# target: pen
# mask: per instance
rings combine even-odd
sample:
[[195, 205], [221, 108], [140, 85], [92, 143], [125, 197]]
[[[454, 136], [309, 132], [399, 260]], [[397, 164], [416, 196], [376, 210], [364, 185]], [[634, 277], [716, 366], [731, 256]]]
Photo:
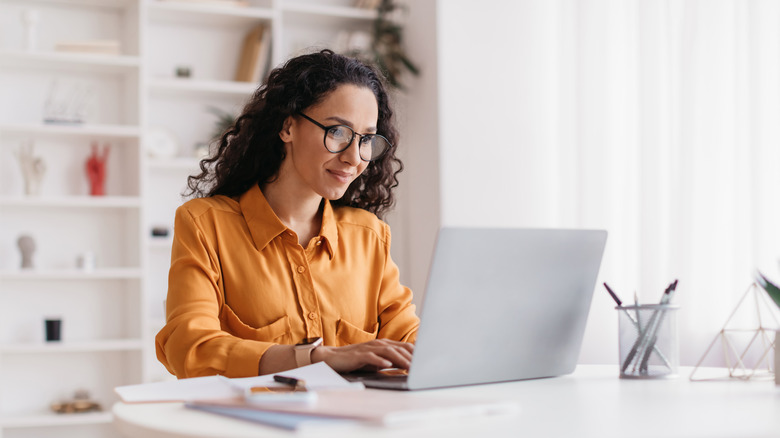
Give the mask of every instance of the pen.
[[621, 301], [612, 289], [608, 286], [606, 282], [603, 283], [603, 284], [608, 292], [617, 304], [618, 308], [622, 306], [622, 302]]
[[274, 375], [273, 377], [274, 381], [295, 387], [296, 388], [301, 388], [301, 389], [305, 387], [305, 380], [299, 379], [292, 377], [280, 375]]

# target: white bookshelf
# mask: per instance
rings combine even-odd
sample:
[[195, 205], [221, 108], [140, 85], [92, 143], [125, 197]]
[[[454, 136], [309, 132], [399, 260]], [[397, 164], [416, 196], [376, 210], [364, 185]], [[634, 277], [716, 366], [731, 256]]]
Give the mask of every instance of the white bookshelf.
[[140, 197], [134, 196], [104, 196], [100, 197], [86, 196], [64, 196], [56, 197], [42, 196], [38, 197], [24, 196], [4, 196], [0, 198], [0, 206], [9, 208], [14, 207], [47, 207], [70, 208], [139, 208], [142, 202]]
[[256, 23], [258, 21], [269, 21], [273, 19], [274, 13], [273, 9], [269, 7], [259, 7], [255, 6], [243, 7], [226, 6], [181, 2], [151, 2], [149, 6], [149, 21], [154, 22], [165, 22], [178, 24], [199, 25], [222, 27]]
[[[116, 400], [113, 386], [171, 379], [155, 357], [153, 337], [164, 323], [163, 308], [170, 257], [173, 217], [188, 175], [199, 170], [194, 145], [207, 141], [216, 119], [205, 109], [210, 105], [237, 114], [259, 84], [233, 81], [245, 33], [261, 22], [271, 28], [271, 67], [279, 64], [305, 47], [329, 47], [343, 30], [369, 30], [377, 13], [352, 7], [350, 0], [250, 0], [250, 7], [233, 7], [184, 2], [145, 0], [0, 0], [0, 149], [0, 201], [0, 436], [113, 437], [110, 412], [58, 416], [48, 409], [49, 403], [87, 387], [106, 409]], [[42, 122], [47, 90], [55, 80], [93, 87], [95, 103], [86, 122], [78, 124], [49, 124]], [[33, 140], [36, 155], [43, 157], [47, 167], [39, 196], [24, 195], [22, 176], [14, 154], [23, 142]], [[105, 196], [88, 196], [83, 167], [93, 141], [111, 146]], [[91, 39], [120, 40], [121, 53], [113, 55], [56, 52], [57, 41]], [[144, 148], [150, 132], [158, 127], [171, 131], [179, 144], [176, 153], [168, 157], [152, 156]], [[20, 12], [31, 8], [40, 12], [36, 49], [27, 51]], [[34, 269], [21, 269], [16, 240], [20, 234], [33, 234], [37, 245]], [[45, 315], [63, 314], [63, 342], [43, 343], [41, 325]], [[87, 249], [97, 254], [98, 267], [88, 272], [74, 267], [75, 257]], [[168, 226], [167, 237], [151, 237], [152, 227]], [[190, 78], [175, 77], [176, 66], [191, 67]], [[38, 380], [35, 389], [28, 389], [24, 382]], [[57, 373], [50, 372], [56, 362]]]
[[257, 85], [252, 83], [218, 80], [203, 80], [175, 79], [170, 78], [166, 79], [151, 79], [148, 84], [150, 94], [169, 94], [183, 96], [197, 96], [207, 98], [213, 96], [235, 96], [243, 98], [255, 91]]
[[99, 352], [120, 351], [128, 351], [139, 350], [143, 348], [142, 339], [126, 339], [81, 341], [34, 343], [6, 344], [0, 345], [0, 351], [4, 354], [32, 354], [65, 353]]
[[93, 73], [132, 73], [139, 68], [140, 60], [139, 56], [117, 56], [94, 54], [82, 54], [53, 52], [29, 52], [18, 50], [2, 50], [0, 54], [0, 66], [9, 67], [39, 69], [56, 69], [64, 71], [71, 71]]
[[73, 125], [60, 125], [37, 123], [12, 123], [10, 124], [0, 124], [0, 131], [9, 134], [14, 134], [56, 137], [66, 136], [77, 137], [95, 137], [125, 139], [138, 139], [140, 135], [140, 128], [136, 126], [104, 125], [91, 124]]
[[0, 281], [21, 280], [33, 281], [40, 280], [120, 280], [141, 279], [143, 275], [143, 271], [139, 268], [96, 268], [90, 271], [75, 269], [36, 269], [14, 270], [0, 271]]

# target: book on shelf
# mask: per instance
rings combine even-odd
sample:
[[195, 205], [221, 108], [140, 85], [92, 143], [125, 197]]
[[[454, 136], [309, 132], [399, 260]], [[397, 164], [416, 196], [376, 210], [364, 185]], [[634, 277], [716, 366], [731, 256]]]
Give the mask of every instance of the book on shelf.
[[100, 54], [119, 55], [121, 48], [120, 42], [116, 40], [85, 40], [81, 41], [63, 41], [55, 43], [55, 50], [59, 52], [70, 52], [81, 53]]
[[236, 73], [235, 80], [239, 82], [247, 82], [258, 83], [263, 79], [269, 64], [271, 46], [270, 44], [271, 36], [270, 27], [264, 24], [260, 24], [249, 31], [245, 37], [242, 48]]
[[168, 3], [185, 3], [190, 4], [209, 5], [220, 6], [243, 7], [249, 7], [249, 0], [159, 0], [157, 1]]
[[380, 6], [381, 2], [381, 0], [355, 0], [354, 5], [354, 7], [364, 9], [376, 9]]

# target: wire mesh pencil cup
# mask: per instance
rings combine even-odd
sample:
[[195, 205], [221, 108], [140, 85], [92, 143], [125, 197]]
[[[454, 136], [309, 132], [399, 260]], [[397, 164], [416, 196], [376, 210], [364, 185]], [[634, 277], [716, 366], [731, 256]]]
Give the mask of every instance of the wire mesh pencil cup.
[[619, 318], [619, 348], [620, 378], [627, 378], [650, 379], [657, 378], [677, 378], [679, 366], [679, 346], [677, 326], [677, 311], [680, 306], [667, 304], [649, 304], [647, 305], [630, 305], [617, 307]]

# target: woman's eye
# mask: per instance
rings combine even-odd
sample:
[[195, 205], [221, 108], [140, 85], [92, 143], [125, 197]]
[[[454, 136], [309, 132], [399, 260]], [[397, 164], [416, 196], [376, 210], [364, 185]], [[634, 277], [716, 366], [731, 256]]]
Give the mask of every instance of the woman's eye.
[[374, 136], [372, 135], [367, 135], [360, 138], [360, 146], [367, 146], [371, 145], [374, 138]]
[[347, 139], [351, 136], [350, 135], [349, 131], [344, 127], [340, 126], [334, 126], [336, 127], [331, 127], [328, 132], [328, 134], [332, 137], [336, 139], [342, 140], [343, 139]]

